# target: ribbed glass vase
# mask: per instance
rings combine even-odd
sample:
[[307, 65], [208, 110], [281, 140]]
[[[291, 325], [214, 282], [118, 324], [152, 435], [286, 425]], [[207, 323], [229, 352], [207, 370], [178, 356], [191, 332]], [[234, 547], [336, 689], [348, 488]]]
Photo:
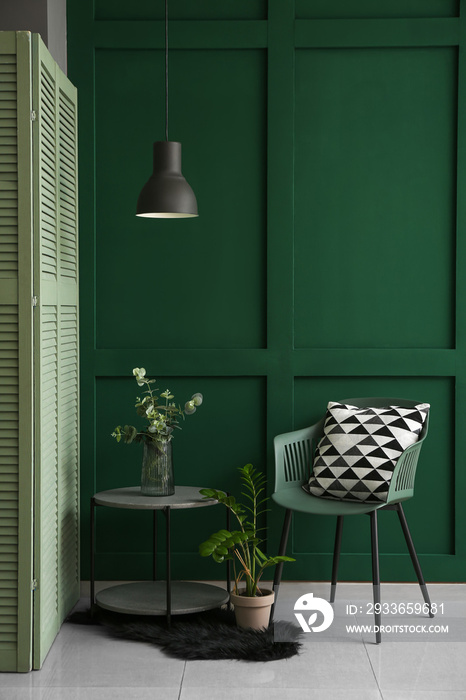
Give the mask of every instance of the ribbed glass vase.
[[144, 445], [141, 479], [141, 491], [142, 495], [151, 496], [169, 496], [175, 493], [172, 451], [172, 445], [171, 441], [166, 442], [158, 445], [154, 442], [148, 440]]

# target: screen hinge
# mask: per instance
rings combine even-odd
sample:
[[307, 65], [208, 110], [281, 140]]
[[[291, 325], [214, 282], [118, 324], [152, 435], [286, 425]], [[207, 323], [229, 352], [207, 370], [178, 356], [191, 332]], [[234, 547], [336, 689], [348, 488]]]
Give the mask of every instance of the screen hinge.
[[31, 591], [36, 591], [38, 586], [38, 582], [37, 579], [33, 579], [31, 582]]
[[38, 298], [35, 294], [32, 298], [32, 305], [33, 307], [37, 307], [38, 305]]
[[31, 121], [36, 121], [37, 119], [37, 112], [34, 110], [32, 110], [30, 115]]

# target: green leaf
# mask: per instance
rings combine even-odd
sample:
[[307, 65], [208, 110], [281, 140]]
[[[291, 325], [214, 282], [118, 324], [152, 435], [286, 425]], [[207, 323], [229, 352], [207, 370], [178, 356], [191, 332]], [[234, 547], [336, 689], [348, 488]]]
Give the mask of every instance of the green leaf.
[[203, 543], [199, 546], [199, 552], [201, 556], [206, 557], [204, 556], [209, 556], [213, 553], [215, 549], [215, 545], [212, 544], [208, 541]]
[[267, 559], [266, 555], [258, 548], [260, 547], [256, 547], [256, 552], [259, 557], [264, 561]]
[[247, 541], [248, 537], [248, 532], [246, 531], [238, 531], [234, 533], [234, 536], [237, 544], [238, 543], [243, 541]]
[[231, 537], [232, 533], [224, 529], [223, 529], [219, 531], [218, 532], [217, 534], [221, 535], [225, 538], [227, 538]]
[[[242, 491], [242, 495], [246, 498], [253, 503], [255, 503], [255, 498], [251, 495], [247, 493], [243, 492]], [[249, 508], [248, 506], [244, 506], [245, 508]]]
[[250, 473], [254, 471], [254, 469], [253, 465], [249, 463], [250, 464], [247, 464], [243, 467], [238, 467], [239, 471], [243, 474], [248, 474], [246, 475], [252, 474]]
[[224, 492], [216, 490], [217, 489], [200, 489], [200, 494], [207, 498], [213, 498], [217, 500], [222, 503], [225, 501], [226, 495]]
[[291, 562], [296, 560], [292, 558], [285, 556], [276, 556], [268, 559], [262, 564], [262, 569], [275, 565], [281, 562]]
[[123, 432], [123, 436], [124, 442], [128, 444], [132, 443], [137, 434], [137, 430], [134, 426], [130, 426], [126, 425], [125, 424]]
[[212, 498], [214, 494], [215, 493], [213, 489], [205, 488], [201, 489], [200, 488], [199, 492], [202, 496], [203, 495], [208, 498]]
[[216, 535], [211, 535], [208, 541], [215, 544], [216, 545], [222, 544], [224, 542], [224, 538], [219, 537]]

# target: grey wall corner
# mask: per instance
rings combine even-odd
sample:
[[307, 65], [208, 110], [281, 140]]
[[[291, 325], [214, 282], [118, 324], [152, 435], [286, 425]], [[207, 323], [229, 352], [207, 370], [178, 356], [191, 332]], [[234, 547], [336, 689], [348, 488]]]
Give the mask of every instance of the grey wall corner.
[[63, 71], [67, 73], [67, 44], [66, 21], [66, 0], [3, 0], [0, 15], [0, 31], [28, 31], [39, 34], [48, 48], [52, 56]]

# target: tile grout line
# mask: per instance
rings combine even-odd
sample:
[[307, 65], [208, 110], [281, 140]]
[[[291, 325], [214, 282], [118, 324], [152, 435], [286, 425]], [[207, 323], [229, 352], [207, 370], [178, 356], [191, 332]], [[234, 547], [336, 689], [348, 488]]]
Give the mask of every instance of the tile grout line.
[[370, 656], [367, 649], [367, 644], [365, 643], [363, 639], [364, 650], [365, 652], [372, 672], [377, 685], [380, 697], [380, 700], [384, 700], [384, 698], [383, 693], [378, 681]]
[[178, 700], [180, 700], [182, 691], [184, 677], [186, 670], [187, 665], [187, 661], [185, 661], [182, 675], [180, 683], [180, 687], [178, 696]]

